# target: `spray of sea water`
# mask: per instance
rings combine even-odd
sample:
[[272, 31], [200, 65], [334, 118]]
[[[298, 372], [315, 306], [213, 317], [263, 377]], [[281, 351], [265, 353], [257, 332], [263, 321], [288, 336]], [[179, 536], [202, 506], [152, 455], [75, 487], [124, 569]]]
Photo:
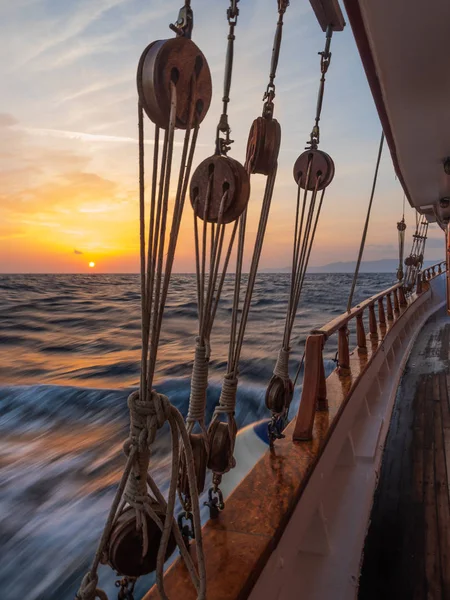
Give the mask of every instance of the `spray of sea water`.
[[[122, 444], [128, 434], [127, 395], [138, 386], [140, 349], [140, 305], [138, 276], [132, 275], [13, 275], [0, 277], [0, 589], [2, 600], [72, 600], [94, 553], [124, 462]], [[282, 335], [289, 285], [288, 274], [262, 274], [257, 279], [241, 362], [236, 418], [239, 428], [267, 416], [264, 401], [265, 388], [271, 376]], [[197, 321], [194, 275], [174, 275], [164, 318], [155, 385], [186, 416]], [[295, 331], [291, 368], [294, 375], [302, 355], [304, 341], [309, 330], [324, 323], [344, 310], [352, 276], [340, 274], [308, 275]], [[212, 338], [212, 359], [207, 411], [209, 418], [219, 397], [221, 377], [225, 371], [234, 278], [227, 279]], [[170, 442], [167, 429], [160, 432], [151, 459], [156, 482], [166, 491], [168, 482]], [[387, 274], [361, 275], [355, 303], [392, 284], [394, 276]], [[100, 571], [100, 584], [112, 600], [117, 596], [113, 571], [106, 569]], [[330, 340], [326, 349], [326, 372], [334, 368], [335, 341]], [[135, 597], [139, 600], [154, 581], [152, 574], [140, 580]], [[295, 392], [293, 414], [298, 406], [301, 387], [301, 376]]]

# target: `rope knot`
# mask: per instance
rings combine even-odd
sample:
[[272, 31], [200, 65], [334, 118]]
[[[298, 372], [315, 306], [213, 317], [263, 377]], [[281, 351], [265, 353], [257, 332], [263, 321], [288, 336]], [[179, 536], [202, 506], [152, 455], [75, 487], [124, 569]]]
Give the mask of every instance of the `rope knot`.
[[196, 422], [203, 423], [205, 410], [208, 384], [209, 360], [208, 356], [209, 350], [207, 344], [202, 344], [200, 338], [196, 338], [195, 354], [191, 382], [191, 387], [189, 409], [186, 422], [194, 424]]
[[238, 380], [234, 375], [230, 374], [226, 374], [224, 377], [222, 387], [219, 403], [216, 407], [214, 412], [214, 416], [222, 413], [230, 414], [234, 414], [235, 410], [237, 392]]
[[273, 373], [284, 381], [289, 380], [289, 366], [290, 348], [286, 349], [282, 348], [279, 351], [277, 361]]
[[151, 394], [145, 399], [141, 399], [140, 392], [137, 390], [130, 394], [128, 401], [128, 405], [130, 412], [130, 424], [131, 440], [138, 444], [141, 448], [143, 444], [150, 445], [154, 440], [157, 430], [161, 428], [169, 418], [171, 413], [171, 405], [169, 399], [164, 395], [152, 390]]
[[94, 600], [98, 598], [100, 600], [108, 600], [107, 596], [103, 590], [97, 588], [98, 582], [98, 576], [88, 572], [83, 578], [78, 592], [76, 596], [76, 600]]

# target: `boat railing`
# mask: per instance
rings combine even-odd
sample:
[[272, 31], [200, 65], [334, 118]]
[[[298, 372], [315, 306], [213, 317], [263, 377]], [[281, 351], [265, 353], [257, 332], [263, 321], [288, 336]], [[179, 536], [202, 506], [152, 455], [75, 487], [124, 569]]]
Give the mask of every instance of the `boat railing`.
[[[355, 376], [360, 376], [382, 342], [386, 334], [408, 308], [428, 287], [428, 282], [446, 271], [446, 261], [441, 261], [418, 272], [415, 290], [407, 296], [402, 281], [365, 300], [350, 310], [335, 318], [323, 326], [312, 330], [306, 341], [305, 352], [305, 372], [302, 395], [293, 436], [296, 441], [312, 439], [313, 425], [316, 410], [328, 410], [328, 387], [340, 388], [339, 393], [342, 402], [351, 390]], [[336, 332], [338, 336], [337, 366], [334, 377], [326, 379], [324, 364], [324, 350], [328, 339]], [[355, 325], [356, 349], [350, 353], [350, 328]]]
[[[285, 436], [277, 441], [273, 450], [265, 453], [226, 500], [226, 506], [217, 519], [210, 519], [203, 527], [203, 547], [207, 562], [207, 578], [208, 598], [248, 598], [256, 581], [272, 556], [307, 486], [314, 474], [316, 466], [328, 447], [336, 461], [343, 430], [347, 431], [345, 409], [364, 372], [376, 372], [380, 375], [381, 364], [389, 362], [389, 353], [408, 327], [408, 323], [425, 315], [428, 303], [432, 298], [430, 280], [445, 271], [445, 263], [438, 263], [420, 273], [420, 290], [408, 295], [402, 293], [402, 284], [397, 284], [361, 303], [349, 312], [311, 333], [306, 342], [302, 398], [297, 418], [292, 420], [284, 431]], [[165, 577], [165, 588], [168, 597], [195, 600], [197, 595], [184, 562], [178, 559], [171, 566]], [[323, 353], [327, 340], [335, 333], [339, 334], [338, 367], [325, 379]], [[358, 347], [350, 353], [347, 332], [354, 322], [359, 330]], [[314, 509], [318, 493], [317, 482], [310, 488], [305, 510]], [[144, 600], [156, 600], [160, 597], [155, 585]], [[364, 335], [366, 315], [369, 321], [368, 336]], [[322, 464], [320, 479], [329, 473]], [[302, 548], [306, 548], [309, 542], [304, 540]], [[299, 436], [299, 422], [303, 434]], [[191, 552], [195, 554], [195, 541]], [[391, 336], [384, 337], [392, 329]]]

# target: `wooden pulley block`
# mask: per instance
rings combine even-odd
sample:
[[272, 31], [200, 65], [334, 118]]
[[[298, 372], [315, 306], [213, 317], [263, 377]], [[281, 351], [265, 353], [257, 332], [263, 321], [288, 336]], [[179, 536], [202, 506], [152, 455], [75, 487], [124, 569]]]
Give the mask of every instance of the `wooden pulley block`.
[[216, 420], [211, 424], [208, 432], [210, 451], [207, 465], [209, 469], [218, 474], [222, 474], [227, 472], [234, 467], [233, 447], [234, 445], [230, 436], [229, 424]]
[[[138, 577], [153, 572], [156, 568], [157, 558], [161, 537], [161, 531], [155, 522], [144, 512], [143, 516], [147, 521], [149, 545], [146, 555], [142, 557], [143, 547], [143, 537], [142, 530], [136, 530], [136, 510], [129, 506], [122, 513], [117, 520], [111, 535], [108, 552], [109, 563], [118, 574], [130, 577]], [[171, 534], [165, 558], [167, 560], [176, 549], [175, 537]], [[151, 506], [164, 524], [165, 513], [156, 502]]]
[[411, 256], [407, 256], [404, 261], [404, 264], [407, 266], [412, 266], [413, 262], [413, 257]]
[[[192, 206], [197, 217], [204, 219], [206, 206], [206, 222], [218, 223], [220, 212], [222, 210], [221, 223], [229, 223], [235, 221], [243, 212], [247, 206], [250, 194], [250, 180], [247, 172], [239, 162], [229, 157], [218, 155], [213, 155], [202, 162], [196, 169], [191, 179], [190, 190], [190, 197]], [[209, 200], [207, 197], [209, 190]]]
[[311, 163], [308, 190], [314, 190], [316, 185], [316, 179], [320, 176], [321, 180], [317, 189], [321, 190], [327, 187], [334, 178], [335, 170], [334, 162], [328, 154], [321, 150], [315, 149], [310, 149], [302, 153], [298, 158], [294, 166], [293, 173], [295, 181], [302, 189], [306, 189], [308, 168]]
[[280, 377], [276, 375], [273, 375], [269, 383], [266, 391], [265, 400], [266, 407], [275, 414], [282, 414], [289, 406], [292, 400], [294, 388], [293, 384], [291, 380], [284, 380]]
[[[199, 494], [204, 490], [207, 465], [207, 450], [204, 435], [202, 434], [191, 434], [189, 436], [194, 459], [197, 488]], [[179, 478], [179, 491], [185, 496], [190, 496], [190, 493], [185, 456], [183, 452], [181, 456]]]
[[[167, 129], [169, 122], [171, 103], [171, 93], [170, 84], [171, 80], [176, 86], [177, 94], [176, 127], [182, 129], [201, 123], [205, 117], [210, 105], [212, 94], [212, 82], [209, 67], [205, 57], [193, 41], [184, 36], [152, 42], [144, 51], [139, 62], [137, 74], [137, 84], [140, 101], [147, 115], [153, 123], [162, 128]], [[189, 116], [191, 112], [191, 102], [194, 102], [193, 122], [189, 123]], [[192, 87], [192, 79], [194, 75], [196, 81]]]
[[267, 175], [272, 172], [277, 165], [278, 158], [281, 141], [281, 128], [277, 120], [269, 118], [259, 117], [254, 120], [250, 130], [247, 144], [246, 163], [251, 173], [257, 173]]

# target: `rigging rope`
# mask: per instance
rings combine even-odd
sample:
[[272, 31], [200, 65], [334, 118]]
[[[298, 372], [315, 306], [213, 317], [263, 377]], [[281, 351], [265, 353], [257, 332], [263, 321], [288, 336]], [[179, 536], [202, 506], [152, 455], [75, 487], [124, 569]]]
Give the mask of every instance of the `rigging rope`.
[[[239, 217], [246, 207], [249, 198], [250, 184], [248, 176], [242, 165], [227, 155], [233, 142], [230, 138], [231, 131], [228, 120], [235, 37], [234, 33], [239, 13], [236, 0], [231, 0], [227, 15], [229, 29], [225, 69], [222, 113], [217, 127], [216, 142], [216, 153], [201, 163], [194, 173], [191, 184], [191, 201], [194, 213], [194, 229], [198, 317], [198, 335], [196, 339], [187, 422], [187, 428], [195, 453], [197, 488], [199, 493], [203, 492], [210, 447], [205, 419], [210, 353], [210, 338], [239, 223]], [[182, 461], [178, 489], [184, 513], [179, 515], [179, 522], [187, 545], [195, 535], [190, 524], [192, 520], [190, 492], [187, 482], [184, 465]], [[231, 233], [226, 244], [225, 235], [228, 223], [231, 227]], [[200, 434], [193, 433], [196, 424], [200, 430]]]
[[399, 248], [399, 263], [397, 271], [397, 278], [400, 282], [402, 280], [404, 275], [403, 271], [403, 267], [404, 247], [405, 237], [406, 225], [404, 217], [404, 211], [403, 216], [401, 221], [397, 223], [398, 236]]
[[[266, 405], [273, 415], [268, 427], [270, 444], [273, 445], [274, 440], [284, 437], [282, 432], [285, 427], [294, 390], [294, 384], [289, 377], [289, 360], [291, 349], [290, 341], [313, 245], [320, 216], [326, 189], [334, 177], [334, 163], [329, 155], [318, 149], [320, 138], [319, 123], [321, 116], [325, 86], [325, 77], [331, 61], [330, 47], [333, 30], [330, 25], [326, 31], [325, 50], [319, 53], [321, 57], [320, 66], [321, 73], [315, 119], [307, 149], [300, 155], [294, 166], [294, 178], [297, 184], [297, 195], [290, 291], [282, 343], [271, 379], [268, 385], [265, 398]], [[303, 358], [295, 378], [296, 381], [303, 362]]]
[[[97, 588], [99, 562], [108, 562], [124, 579], [119, 583], [121, 588], [142, 575], [156, 569], [156, 581], [161, 598], [167, 599], [163, 578], [164, 563], [178, 545], [199, 599], [206, 598], [206, 576], [201, 534], [200, 513], [193, 452], [182, 416], [167, 397], [152, 389], [163, 316], [190, 173], [200, 124], [207, 112], [211, 98], [211, 79], [206, 60], [198, 48], [190, 40], [193, 19], [189, 1], [180, 11], [176, 27], [177, 38], [162, 40], [149, 45], [142, 55], [138, 69], [139, 197], [142, 337], [141, 377], [139, 390], [129, 395], [130, 433], [124, 447], [127, 460], [91, 569], [82, 581], [77, 597], [81, 600], [105, 599], [106, 595]], [[185, 462], [187, 485], [190, 494], [193, 526], [197, 543], [197, 568], [190, 556], [174, 518], [174, 512], [180, 460]], [[152, 445], [158, 432], [167, 422], [170, 426], [172, 449], [172, 470], [167, 502], [149, 472]], [[146, 248], [144, 142], [144, 110], [155, 125], [155, 137], [147, 246]], [[175, 128], [185, 130], [178, 181], [169, 229], [169, 193], [172, 169]], [[165, 130], [161, 158], [159, 154], [160, 127]]]
[[289, 4], [288, 0], [277, 0], [278, 18], [275, 32], [269, 78], [269, 83], [264, 94], [262, 115], [253, 122], [249, 135], [245, 168], [248, 175], [259, 173], [267, 176], [260, 213], [256, 237], [251, 260], [247, 283], [242, 304], [241, 298], [243, 258], [246, 234], [247, 212], [246, 207], [240, 217], [236, 259], [235, 280], [227, 365], [227, 370], [222, 383], [222, 388], [218, 404], [215, 408], [208, 431], [210, 450], [208, 466], [213, 472], [213, 485], [209, 492], [210, 517], [215, 518], [224, 507], [223, 497], [219, 487], [223, 475], [235, 466], [234, 448], [237, 431], [235, 411], [239, 374], [239, 363], [257, 272], [265, 235], [276, 177], [281, 134], [280, 124], [273, 118], [275, 91], [275, 79], [282, 39], [283, 17]]
[[416, 282], [417, 276], [422, 267], [427, 236], [428, 226], [428, 222], [425, 218], [421, 222], [419, 212], [416, 210], [416, 230], [413, 236], [413, 242], [409, 256], [405, 260], [404, 262], [407, 268], [404, 280], [405, 291], [410, 294], [413, 290]]
[[378, 177], [379, 168], [382, 154], [384, 139], [384, 132], [382, 132], [379, 147], [372, 187], [369, 202], [366, 218], [361, 241], [356, 265], [347, 305], [347, 312], [351, 311], [354, 293], [359, 273], [362, 258], [364, 250], [370, 217], [373, 200]]

